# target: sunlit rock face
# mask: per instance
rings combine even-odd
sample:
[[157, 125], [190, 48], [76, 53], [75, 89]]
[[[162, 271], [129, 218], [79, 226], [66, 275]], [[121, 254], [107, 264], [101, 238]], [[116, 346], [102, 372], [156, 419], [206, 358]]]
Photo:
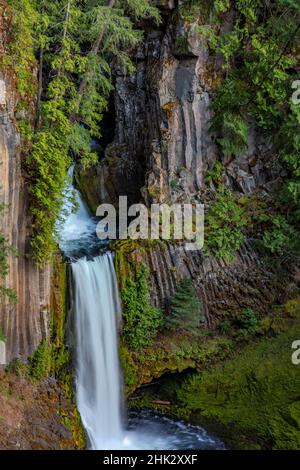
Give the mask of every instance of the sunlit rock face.
[[31, 354], [42, 339], [48, 336], [49, 328], [50, 278], [50, 266], [41, 271], [26, 256], [30, 226], [30, 219], [28, 215], [28, 187], [22, 175], [22, 170], [20, 146], [20, 136], [17, 130], [15, 118], [15, 112], [17, 97], [13, 79], [5, 70], [0, 76], [0, 204], [5, 204], [5, 210], [0, 220], [0, 229], [12, 246], [17, 249], [18, 257], [12, 254], [9, 258], [9, 273], [5, 281], [5, 286], [15, 290], [19, 301], [15, 305], [6, 303], [0, 305], [0, 325], [6, 337], [5, 351], [2, 347], [1, 362], [6, 363], [16, 356], [25, 359]]

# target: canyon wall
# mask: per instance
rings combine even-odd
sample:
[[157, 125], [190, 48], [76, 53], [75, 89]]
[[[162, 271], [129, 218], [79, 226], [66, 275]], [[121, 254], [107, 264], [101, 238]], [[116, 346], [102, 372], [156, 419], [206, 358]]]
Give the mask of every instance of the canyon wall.
[[4, 204], [5, 208], [0, 220], [0, 230], [17, 253], [9, 255], [9, 273], [5, 280], [5, 286], [14, 289], [17, 295], [17, 303], [15, 304], [4, 301], [0, 307], [0, 325], [6, 337], [6, 363], [16, 356], [25, 359], [31, 354], [42, 339], [48, 336], [49, 332], [50, 266], [41, 271], [26, 255], [28, 244], [28, 232], [30, 228], [30, 220], [28, 216], [28, 187], [22, 174], [20, 138], [15, 119], [15, 112], [18, 99], [13, 78], [8, 72], [1, 72], [0, 77], [0, 204]]
[[[281, 175], [274, 162], [275, 156], [261, 135], [257, 135], [250, 125], [248, 148], [234, 159], [227, 159], [218, 152], [217, 137], [211, 129], [212, 110], [211, 105], [216, 85], [220, 79], [221, 67], [220, 57], [210, 51], [205, 39], [197, 33], [197, 26], [206, 27], [206, 18], [199, 13], [196, 22], [187, 21], [172, 2], [159, 2], [163, 19], [160, 27], [149, 26], [145, 28], [145, 39], [133, 56], [136, 72], [130, 77], [117, 70], [114, 98], [115, 110], [114, 140], [106, 148], [98, 165], [87, 171], [78, 170], [76, 175], [79, 188], [93, 211], [101, 202], [112, 202], [116, 204], [118, 195], [129, 195], [129, 202], [175, 202], [202, 201], [208, 206], [217, 189], [213, 181], [206, 181], [207, 171], [213, 168], [217, 158], [223, 167], [222, 179], [226, 186], [243, 196], [253, 192], [266, 195]], [[248, 241], [239, 251], [234, 262], [227, 262], [195, 252], [186, 251], [183, 246], [173, 244], [154, 247], [148, 251], [145, 261], [150, 268], [151, 276], [151, 300], [157, 306], [163, 306], [173, 293], [180, 277], [191, 277], [202, 301], [207, 325], [213, 325], [218, 314], [223, 311], [239, 312], [246, 307], [265, 314], [269, 305], [280, 301], [287, 287], [285, 283], [280, 281], [275, 270], [263, 265]], [[232, 17], [230, 13], [225, 15], [222, 27], [225, 32], [231, 27]]]
[[[202, 17], [200, 11], [194, 22], [184, 16], [172, 2], [160, 2], [163, 20], [159, 27], [145, 26], [144, 40], [132, 55], [136, 70], [131, 77], [117, 69], [114, 95], [115, 117], [114, 139], [104, 150], [99, 164], [90, 170], [77, 172], [77, 182], [83, 194], [93, 211], [100, 202], [116, 202], [119, 195], [127, 194], [131, 203], [142, 199], [147, 202], [182, 201], [200, 198], [204, 199], [208, 191], [214, 191], [213, 183], [207, 184], [205, 180], [207, 170], [212, 169], [217, 158], [224, 167], [224, 180], [229, 188], [247, 194], [258, 189], [268, 191], [271, 184], [281, 175], [275, 164], [276, 156], [272, 150], [249, 124], [249, 135], [248, 148], [234, 159], [222, 157], [218, 151], [217, 138], [211, 128], [212, 111], [211, 106], [216, 86], [220, 81], [222, 63], [219, 56], [211, 52], [204, 36], [199, 34], [198, 27], [205, 28], [209, 26], [209, 18]], [[232, 14], [224, 14], [222, 30], [229, 30], [232, 20]]]

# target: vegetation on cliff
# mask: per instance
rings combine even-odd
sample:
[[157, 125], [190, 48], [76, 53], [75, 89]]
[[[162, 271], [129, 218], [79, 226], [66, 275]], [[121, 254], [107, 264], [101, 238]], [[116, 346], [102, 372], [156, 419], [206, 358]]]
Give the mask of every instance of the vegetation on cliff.
[[[239, 155], [246, 150], [249, 141], [248, 134], [251, 129], [257, 130], [269, 144], [279, 163], [288, 170], [288, 175], [273, 195], [277, 205], [276, 217], [268, 220], [268, 211], [265, 212], [265, 232], [261, 239], [264, 250], [279, 256], [286, 252], [299, 254], [299, 212], [297, 206], [299, 201], [300, 153], [299, 133], [300, 129], [300, 106], [292, 100], [294, 90], [293, 84], [298, 77], [298, 66], [299, 54], [297, 50], [300, 37], [300, 8], [298, 2], [287, 0], [277, 0], [271, 4], [254, 0], [233, 2], [221, 0], [215, 0], [212, 7], [214, 19], [208, 28], [199, 27], [199, 33], [207, 38], [211, 48], [223, 58], [221, 81], [217, 87], [213, 103], [214, 116], [212, 124], [219, 137], [218, 141], [221, 152], [227, 162]], [[227, 32], [221, 26], [229, 12], [232, 16], [234, 22]], [[232, 251], [239, 247], [241, 241], [232, 234], [231, 247]], [[216, 232], [225, 237], [225, 229], [218, 227]], [[226, 257], [229, 248], [225, 247], [221, 251]], [[233, 213], [240, 221], [238, 208]], [[221, 248], [215, 246], [217, 254]], [[239, 238], [244, 237], [240, 230]], [[199, 2], [199, 11], [203, 2]]]
[[[13, 303], [17, 300], [15, 291], [12, 289], [5, 286], [5, 280], [8, 273], [9, 267], [8, 262], [8, 258], [11, 253], [15, 253], [15, 251], [6, 238], [0, 230], [0, 303], [5, 302], [3, 301], [8, 300]], [[0, 217], [3, 210], [5, 210], [4, 206], [0, 206]]]
[[[130, 73], [134, 68], [127, 52], [141, 40], [142, 32], [134, 28], [134, 21], [144, 18], [152, 18], [159, 22], [158, 10], [146, 0], [139, 1], [131, 0], [90, 1], [62, 0], [37, 0], [33, 3], [26, 0], [19, 0], [15, 2], [9, 2], [8, 11], [11, 17], [11, 40], [6, 62], [16, 74], [18, 89], [23, 97], [32, 102], [37, 95], [34, 125], [22, 118], [20, 124], [27, 153], [24, 165], [28, 173], [31, 185], [31, 210], [33, 217], [33, 230], [32, 243], [33, 255], [38, 264], [42, 265], [50, 258], [55, 246], [54, 236], [64, 195], [66, 172], [73, 155], [85, 166], [97, 161], [97, 155], [91, 151], [91, 139], [99, 137], [102, 115], [107, 106], [108, 97], [113, 87], [111, 68], [113, 64], [125, 68]], [[34, 67], [38, 67], [38, 82], [34, 88], [35, 82], [32, 78]]]
[[51, 304], [51, 316], [50, 320], [51, 334], [49, 340], [43, 340], [38, 346], [33, 355], [29, 360], [29, 364], [26, 368], [26, 374], [28, 378], [38, 383], [45, 381], [49, 377], [55, 379], [68, 403], [68, 409], [60, 407], [59, 412], [61, 420], [72, 433], [73, 443], [76, 449], [84, 449], [86, 446], [86, 437], [75, 402], [73, 371], [73, 364], [70, 346], [68, 328], [70, 321], [68, 314], [69, 310], [67, 291], [68, 280], [67, 267], [60, 256], [55, 256], [53, 262]]
[[[276, 329], [270, 330], [266, 337], [260, 336], [252, 337], [251, 343], [237, 348], [232, 347], [223, 355], [215, 355], [214, 362], [204, 360], [197, 373], [191, 373], [181, 377], [177, 375], [173, 377], [169, 375], [156, 386], [154, 381], [153, 386], [136, 391], [129, 405], [135, 408], [154, 408], [170, 415], [203, 425], [216, 432], [232, 449], [300, 449], [300, 404], [299, 399], [300, 373], [299, 366], [292, 364], [292, 342], [298, 337], [300, 324], [299, 309], [299, 299], [284, 305], [285, 313], [281, 310], [280, 320]], [[257, 329], [257, 324], [253, 325], [253, 314], [243, 314], [243, 328]], [[269, 323], [266, 318], [261, 325]], [[293, 309], [288, 307], [293, 304]]]
[[222, 435], [232, 442], [243, 448], [300, 449], [300, 405], [299, 398], [300, 376], [299, 366], [292, 364], [291, 359], [292, 350], [291, 345], [299, 333], [299, 317], [297, 322], [284, 333], [277, 337], [262, 340], [249, 346], [235, 357], [212, 369], [192, 377], [182, 384], [177, 393], [177, 397], [179, 405], [187, 416], [196, 414], [198, 421], [214, 423]]

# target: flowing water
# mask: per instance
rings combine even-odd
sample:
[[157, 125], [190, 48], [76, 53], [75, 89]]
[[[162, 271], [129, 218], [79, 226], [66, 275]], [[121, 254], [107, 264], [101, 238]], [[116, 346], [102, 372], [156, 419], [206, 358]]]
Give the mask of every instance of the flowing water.
[[120, 312], [120, 308], [112, 257], [109, 253], [88, 262], [85, 257], [72, 264], [72, 272], [74, 280], [74, 296], [75, 320], [77, 343], [77, 398], [78, 408], [92, 448], [97, 449], [113, 447], [121, 438], [122, 427], [121, 423], [120, 376], [118, 358], [117, 331], [117, 317]]
[[[117, 332], [121, 314], [119, 295], [113, 261], [113, 255], [107, 251], [99, 256], [81, 256], [95, 250], [95, 246], [100, 246], [95, 241], [96, 222], [91, 217], [81, 198], [80, 193], [76, 191], [77, 211], [69, 215], [60, 230], [61, 235], [60, 248], [71, 261], [71, 267], [74, 286], [73, 296], [76, 336], [76, 392], [78, 409], [89, 440], [89, 448], [113, 450], [118, 449], [157, 449], [161, 450], [176, 449], [224, 449], [221, 441], [209, 435], [203, 428], [178, 421], [171, 420], [162, 415], [147, 411], [130, 413], [127, 421], [123, 412], [122, 383], [118, 357], [118, 345]], [[65, 212], [70, 210], [70, 204], [66, 202]], [[72, 189], [69, 184], [66, 191]]]

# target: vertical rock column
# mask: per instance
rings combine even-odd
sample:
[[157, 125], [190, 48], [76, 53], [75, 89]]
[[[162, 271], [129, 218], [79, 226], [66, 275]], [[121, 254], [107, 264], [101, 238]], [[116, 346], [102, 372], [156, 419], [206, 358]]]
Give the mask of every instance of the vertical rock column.
[[13, 78], [5, 72], [0, 77], [0, 204], [5, 204], [5, 210], [0, 219], [0, 229], [12, 246], [17, 249], [17, 256], [12, 254], [9, 258], [9, 273], [5, 281], [5, 286], [15, 290], [18, 298], [16, 305], [3, 302], [0, 306], [0, 325], [6, 337], [5, 348], [5, 363], [9, 362], [14, 357], [25, 359], [31, 354], [42, 339], [48, 336], [49, 332], [50, 274], [50, 266], [41, 271], [31, 260], [26, 258], [26, 246], [28, 242], [28, 229], [30, 222], [28, 215], [28, 188], [22, 175], [21, 168], [20, 138], [15, 121], [15, 114], [16, 96]]

